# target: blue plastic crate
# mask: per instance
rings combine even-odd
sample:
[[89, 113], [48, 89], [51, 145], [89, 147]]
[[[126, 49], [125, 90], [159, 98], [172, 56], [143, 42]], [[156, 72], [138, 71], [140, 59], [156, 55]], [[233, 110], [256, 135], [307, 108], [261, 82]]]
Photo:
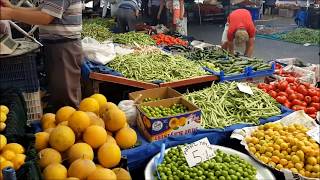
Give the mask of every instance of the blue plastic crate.
[[33, 92], [38, 90], [40, 86], [37, 72], [36, 59], [36, 54], [34, 53], [31, 53], [27, 54], [23, 54], [25, 55], [4, 58], [0, 58], [0, 88], [8, 88], [12, 87], [17, 88], [22, 91], [25, 92]]
[[273, 75], [273, 74], [275, 71], [275, 63], [272, 63], [271, 67], [270, 69], [262, 70], [255, 71], [251, 68], [253, 67], [248, 67], [248, 75], [247, 73], [248, 77], [246, 78], [253, 78], [258, 77], [269, 76]]
[[230, 81], [237, 81], [242, 80], [247, 78], [248, 72], [248, 68], [244, 68], [244, 73], [240, 73], [235, 75], [226, 75], [225, 76], [224, 71], [217, 72], [206, 67], [203, 67], [204, 70], [212, 74], [213, 75], [215, 75], [219, 77], [219, 82]]
[[89, 79], [89, 76], [91, 72], [96, 72], [100, 73], [113, 75], [115, 76], [119, 76], [123, 77], [123, 75], [119, 72], [109, 67], [99, 64], [93, 62], [86, 58], [83, 64], [82, 65], [81, 70], [82, 70], [81, 74], [84, 79]]

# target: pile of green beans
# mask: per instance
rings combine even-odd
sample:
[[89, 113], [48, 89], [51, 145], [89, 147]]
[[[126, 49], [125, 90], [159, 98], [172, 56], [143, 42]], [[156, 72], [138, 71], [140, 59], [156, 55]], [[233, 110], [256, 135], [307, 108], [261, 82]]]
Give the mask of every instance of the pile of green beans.
[[83, 24], [82, 31], [82, 35], [81, 33], [82, 38], [86, 37], [90, 37], [96, 39], [98, 41], [102, 42], [104, 41], [112, 38], [113, 34], [109, 29], [101, 25], [92, 23], [85, 23], [87, 24]]
[[318, 45], [320, 44], [320, 30], [317, 30], [305, 28], [298, 28], [290, 32], [284, 34], [280, 36], [280, 39], [290, 42], [296, 43], [299, 44], [303, 44], [308, 43]]
[[166, 54], [159, 52], [153, 52], [143, 53], [135, 53], [122, 56], [117, 56], [114, 60], [107, 64], [107, 66], [112, 68], [117, 71], [123, 74], [127, 78], [147, 82], [157, 81], [170, 82], [178, 80], [185, 79], [193, 77], [202, 76], [207, 74], [200, 65], [188, 60], [181, 56], [175, 56]]
[[[256, 180], [257, 170], [253, 165], [242, 159], [237, 155], [227, 154], [219, 149], [216, 150], [216, 156], [209, 160], [201, 163], [193, 167], [189, 167], [180, 145], [180, 146], [171, 149], [164, 155], [164, 161], [160, 165], [156, 166], [161, 180], [168, 180], [172, 179], [177, 180], [229, 180], [227, 179], [238, 180], [242, 179], [245, 180]], [[158, 175], [155, 170], [154, 175], [155, 179], [159, 179]]]
[[137, 43], [139, 45], [155, 45], [155, 41], [148, 35], [144, 33], [130, 32], [126, 33], [115, 34], [113, 37], [113, 42], [121, 44], [132, 45], [136, 45], [133, 43]]
[[270, 96], [266, 93], [254, 86], [250, 86], [254, 94], [250, 95], [239, 91], [236, 82], [227, 82], [225, 83], [214, 84], [210, 87], [199, 91], [196, 91], [191, 93], [187, 93], [183, 96], [196, 105], [201, 109], [202, 113], [202, 126], [207, 129], [216, 128], [223, 128], [230, 125], [242, 123], [249, 124], [259, 124], [259, 119], [279, 115], [281, 112], [279, 108], [280, 105]]
[[115, 20], [112, 18], [107, 19], [98, 17], [98, 18], [83, 19], [83, 25], [92, 24], [93, 24], [105, 27], [106, 28], [111, 28], [115, 26], [116, 24]]

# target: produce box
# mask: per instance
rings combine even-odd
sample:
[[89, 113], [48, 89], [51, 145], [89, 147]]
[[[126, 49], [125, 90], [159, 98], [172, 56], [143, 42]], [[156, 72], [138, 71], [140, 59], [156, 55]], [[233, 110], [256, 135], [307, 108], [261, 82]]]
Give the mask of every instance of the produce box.
[[[139, 110], [137, 124], [139, 129], [147, 140], [151, 141], [155, 141], [163, 139], [169, 136], [176, 136], [190, 134], [194, 132], [199, 128], [201, 128], [201, 110], [193, 104], [181, 97], [175, 97], [177, 98], [166, 99], [158, 101], [143, 103], [138, 106], [138, 112]], [[175, 115], [156, 118], [148, 117], [146, 113], [142, 109], [143, 106], [160, 107], [158, 106], [169, 107], [175, 104], [181, 104], [187, 108], [187, 112], [180, 114]]]
[[132, 100], [136, 100], [141, 95], [142, 95], [138, 101], [136, 102], [138, 103], [147, 102], [145, 101], [159, 100], [171, 98], [177, 97], [181, 97], [183, 95], [181, 94], [175, 90], [169, 87], [163, 87], [161, 88], [156, 88], [145, 90], [129, 93], [129, 99]]

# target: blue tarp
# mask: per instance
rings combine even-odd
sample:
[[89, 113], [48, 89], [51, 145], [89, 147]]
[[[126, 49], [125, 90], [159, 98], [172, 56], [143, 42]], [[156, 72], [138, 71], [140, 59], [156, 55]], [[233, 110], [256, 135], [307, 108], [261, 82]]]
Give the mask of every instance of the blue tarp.
[[[229, 140], [232, 132], [236, 129], [240, 129], [244, 127], [253, 126], [249, 124], [237, 124], [235, 125], [229, 126], [223, 129], [207, 129], [199, 130], [193, 134], [182, 136], [173, 137], [169, 137], [163, 140], [157, 141], [151, 143], [146, 140], [142, 136], [138, 131], [138, 138], [142, 144], [135, 148], [124, 150], [122, 151], [122, 155], [128, 157], [128, 166], [130, 170], [138, 169], [145, 165], [149, 160], [152, 157], [160, 151], [162, 143], [165, 143], [167, 148], [179, 145], [180, 144], [190, 143], [206, 137], [208, 138], [211, 144], [219, 144], [224, 143]], [[293, 111], [283, 106], [281, 106], [282, 115], [271, 117], [267, 119], [261, 119], [259, 124], [264, 124], [268, 122], [272, 122], [276, 121], [293, 112]]]

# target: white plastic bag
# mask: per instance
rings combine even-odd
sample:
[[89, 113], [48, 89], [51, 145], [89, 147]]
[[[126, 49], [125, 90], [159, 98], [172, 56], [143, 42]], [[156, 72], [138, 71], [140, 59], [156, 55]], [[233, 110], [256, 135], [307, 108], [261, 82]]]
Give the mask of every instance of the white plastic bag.
[[320, 82], [320, 64], [311, 64], [311, 65], [307, 67], [304, 67], [302, 68], [310, 71], [313, 71], [315, 73], [315, 77], [317, 82]]
[[125, 112], [128, 124], [131, 126], [136, 126], [137, 113], [137, 109], [135, 105], [135, 102], [131, 100], [125, 100], [121, 101], [118, 105], [119, 109], [120, 109]]
[[116, 57], [115, 49], [114, 48], [114, 44], [111, 42], [105, 42], [101, 43], [94, 39], [89, 37], [85, 37], [82, 41], [82, 45], [85, 56], [89, 58], [92, 61], [101, 64], [106, 64], [111, 61]]

